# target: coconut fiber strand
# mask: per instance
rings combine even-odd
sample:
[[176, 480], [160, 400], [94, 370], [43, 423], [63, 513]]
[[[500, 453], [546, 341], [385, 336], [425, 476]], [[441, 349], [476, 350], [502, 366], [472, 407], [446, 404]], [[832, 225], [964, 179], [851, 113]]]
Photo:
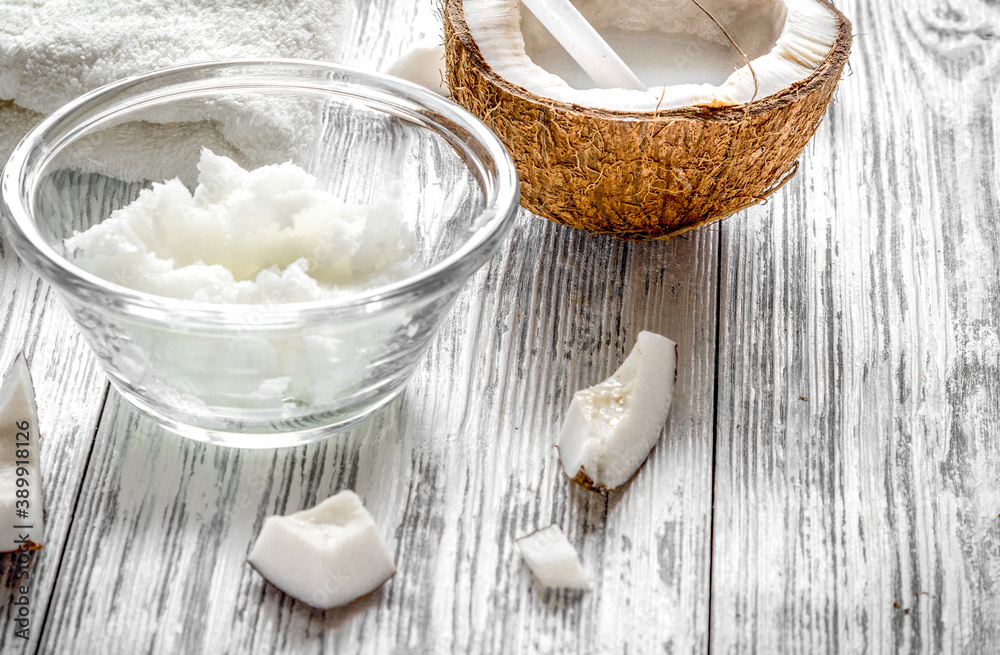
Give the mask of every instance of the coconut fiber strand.
[[628, 239], [666, 238], [726, 217], [764, 199], [782, 185], [796, 171], [796, 160], [818, 127], [840, 79], [851, 45], [851, 23], [825, 0], [821, 0], [838, 19], [835, 46], [811, 76], [767, 98], [734, 107], [691, 107], [644, 113], [607, 111], [540, 98], [500, 77], [486, 63], [466, 24], [462, 0], [448, 0], [444, 13], [447, 72], [452, 98], [477, 115], [500, 136], [516, 163], [522, 186], [521, 204], [534, 213], [566, 225]]

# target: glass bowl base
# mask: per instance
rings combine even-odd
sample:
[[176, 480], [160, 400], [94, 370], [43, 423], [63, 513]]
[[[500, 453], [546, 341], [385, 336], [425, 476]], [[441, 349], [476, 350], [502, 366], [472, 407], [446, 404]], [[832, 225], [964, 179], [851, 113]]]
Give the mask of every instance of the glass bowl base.
[[310, 420], [308, 427], [303, 427], [304, 419], [270, 421], [265, 425], [248, 426], [242, 429], [226, 430], [199, 426], [177, 419], [154, 407], [112, 379], [111, 384], [124, 400], [165, 429], [180, 436], [210, 444], [234, 448], [259, 449], [293, 447], [328, 438], [372, 417], [398, 396], [406, 386], [402, 385], [371, 403], [345, 412], [330, 413], [330, 422], [323, 422], [321, 415]]

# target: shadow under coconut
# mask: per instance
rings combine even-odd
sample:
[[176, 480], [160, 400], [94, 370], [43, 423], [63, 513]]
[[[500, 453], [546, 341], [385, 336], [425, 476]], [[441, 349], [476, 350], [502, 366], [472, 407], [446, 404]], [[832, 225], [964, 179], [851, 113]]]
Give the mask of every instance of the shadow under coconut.
[[[512, 237], [511, 251], [538, 253], [533, 262], [522, 263], [517, 285], [518, 311], [508, 315], [520, 341], [532, 341], [540, 347], [518, 366], [530, 366], [550, 380], [551, 396], [546, 399], [561, 417], [575, 392], [607, 378], [627, 356], [641, 330], [649, 330], [677, 341], [681, 355], [714, 343], [714, 319], [716, 294], [718, 229], [707, 228], [665, 241], [628, 242], [604, 235], [595, 235], [547, 221], [524, 212], [531, 222], [521, 221]], [[676, 396], [684, 394], [682, 374]]]
[[667, 241], [626, 242], [607, 236], [593, 235], [547, 222], [536, 228], [537, 237], [525, 247], [539, 248], [543, 254], [533, 277], [533, 287], [519, 292], [522, 296], [529, 295], [535, 300], [526, 313], [537, 314], [535, 330], [551, 334], [550, 351], [537, 353], [530, 363], [552, 379], [553, 393], [549, 400], [558, 416], [556, 431], [575, 391], [597, 384], [612, 374], [630, 352], [640, 331], [649, 330], [678, 342], [678, 377], [674, 397], [674, 416], [685, 416], [692, 377], [685, 368], [693, 365], [691, 360], [707, 352], [714, 357], [718, 238], [717, 231], [709, 228]]

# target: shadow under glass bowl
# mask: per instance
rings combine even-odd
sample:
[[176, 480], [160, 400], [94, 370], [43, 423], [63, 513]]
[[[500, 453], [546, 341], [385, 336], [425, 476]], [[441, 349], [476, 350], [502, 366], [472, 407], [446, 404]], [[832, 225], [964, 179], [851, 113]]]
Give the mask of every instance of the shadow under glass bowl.
[[[502, 144], [481, 122], [456, 105], [428, 91], [393, 78], [328, 64], [291, 60], [230, 60], [174, 67], [132, 77], [94, 91], [63, 107], [34, 128], [13, 152], [0, 179], [4, 227], [9, 241], [25, 263], [56, 289], [116, 388], [126, 399], [172, 431], [194, 439], [238, 447], [285, 447], [328, 436], [369, 416], [401, 392], [465, 282], [494, 253], [512, 226], [520, 197], [515, 169]], [[374, 205], [396, 188], [404, 222], [413, 236], [413, 274], [396, 282], [326, 300], [246, 305], [190, 302], [148, 294], [97, 277], [76, 266], [64, 240], [102, 221], [155, 183], [176, 177], [193, 189], [202, 147], [232, 158], [246, 168], [291, 161], [317, 178], [321, 186], [345, 202]]]

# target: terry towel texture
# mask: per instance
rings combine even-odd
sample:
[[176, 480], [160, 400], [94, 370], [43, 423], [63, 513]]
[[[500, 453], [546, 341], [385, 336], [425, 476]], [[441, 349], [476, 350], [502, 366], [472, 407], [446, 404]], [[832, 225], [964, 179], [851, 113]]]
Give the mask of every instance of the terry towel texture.
[[[352, 5], [346, 0], [0, 0], [0, 156], [4, 160], [23, 135], [46, 115], [81, 94], [112, 81], [144, 71], [182, 63], [234, 57], [274, 57], [338, 61], [343, 51], [344, 36], [352, 18]], [[232, 108], [221, 107], [213, 119], [216, 126], [199, 128], [204, 134], [191, 134], [191, 139], [205, 139], [208, 146], [223, 138], [241, 151], [252, 152], [271, 147], [259, 141], [269, 135], [274, 142], [281, 141], [282, 130], [302, 130], [293, 117], [274, 115], [260, 107], [246, 107], [241, 116], [226, 116]], [[136, 176], [131, 164], [115, 164], [116, 170], [100, 170], [121, 177]], [[117, 134], [106, 147], [114, 148], [116, 139], [128, 138]], [[156, 177], [155, 170], [142, 173]], [[134, 157], [141, 165], [142, 156]]]

